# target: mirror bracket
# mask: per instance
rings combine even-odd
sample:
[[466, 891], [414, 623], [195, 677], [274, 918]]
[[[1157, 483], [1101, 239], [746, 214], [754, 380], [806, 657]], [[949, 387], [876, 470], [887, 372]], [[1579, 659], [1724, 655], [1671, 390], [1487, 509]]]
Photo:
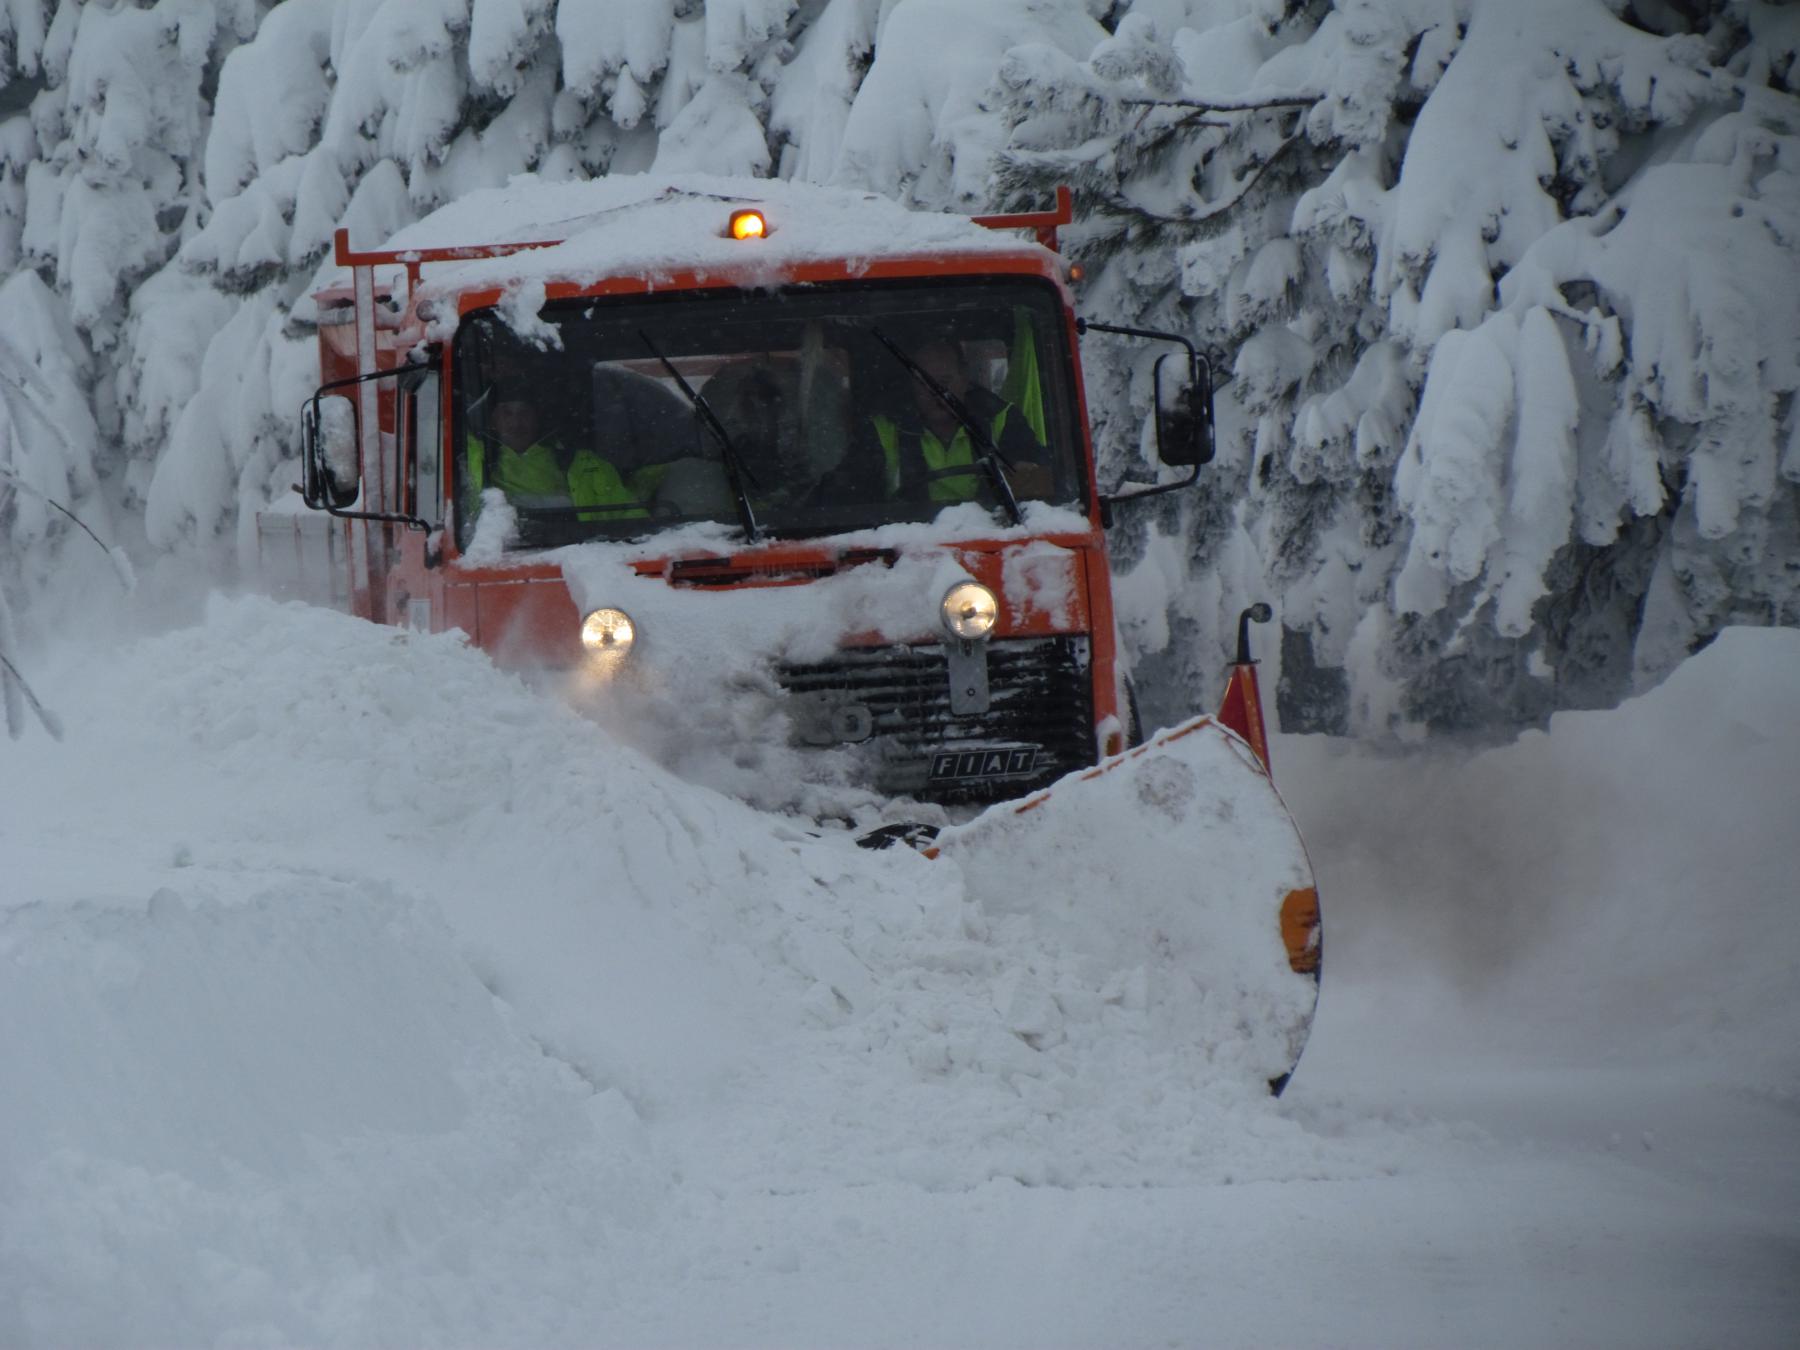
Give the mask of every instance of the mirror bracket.
[[[1108, 324], [1077, 317], [1075, 323], [1078, 335], [1092, 331], [1176, 343], [1185, 348], [1189, 377], [1185, 418], [1193, 429], [1188, 433], [1196, 442], [1192, 459], [1163, 459], [1163, 463], [1192, 465], [1190, 475], [1177, 481], [1106, 494], [1100, 497], [1103, 525], [1110, 525], [1113, 505], [1188, 488], [1198, 482], [1201, 468], [1213, 459], [1216, 450], [1212, 393], [1213, 383], [1212, 363], [1185, 336], [1171, 332]], [[1156, 419], [1158, 454], [1162, 458], [1165, 420], [1161, 387], [1162, 363], [1173, 353], [1165, 353], [1153, 365], [1153, 414]]]
[[433, 527], [423, 519], [406, 513], [353, 511], [346, 509], [360, 497], [362, 465], [359, 450], [356, 460], [356, 491], [346, 493], [336, 474], [330, 472], [321, 438], [322, 401], [334, 391], [380, 379], [397, 378], [405, 388], [409, 380], [415, 384], [436, 367], [435, 361], [423, 361], [332, 380], [320, 385], [302, 407], [302, 484], [298, 487], [306, 506], [342, 519], [357, 519], [399, 524], [428, 533]]

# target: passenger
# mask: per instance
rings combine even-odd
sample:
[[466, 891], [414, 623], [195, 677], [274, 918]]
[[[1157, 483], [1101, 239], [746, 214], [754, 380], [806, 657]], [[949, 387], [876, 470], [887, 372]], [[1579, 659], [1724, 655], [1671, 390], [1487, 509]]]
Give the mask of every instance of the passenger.
[[500, 488], [513, 504], [524, 508], [570, 506], [567, 475], [562, 465], [560, 452], [543, 432], [538, 405], [520, 398], [494, 404], [487, 415], [488, 436], [482, 437], [471, 431], [468, 441], [469, 490], [476, 501], [487, 486]]
[[[935, 505], [976, 499], [984, 487], [984, 476], [968, 431], [956, 414], [924, 381], [912, 375], [908, 395], [892, 413], [876, 414], [871, 420], [882, 452], [886, 491], [890, 497], [921, 496]], [[1053, 486], [1051, 471], [1043, 462], [1045, 448], [1022, 410], [975, 381], [958, 342], [936, 339], [911, 354], [917, 365], [979, 420], [1009, 466], [1006, 476], [1015, 494], [1023, 499], [1047, 497]]]

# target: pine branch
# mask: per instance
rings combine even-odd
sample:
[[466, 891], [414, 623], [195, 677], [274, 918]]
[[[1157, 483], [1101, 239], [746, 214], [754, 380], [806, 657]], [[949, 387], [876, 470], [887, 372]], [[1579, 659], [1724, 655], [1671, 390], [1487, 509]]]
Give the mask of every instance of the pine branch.
[[1174, 216], [1155, 213], [1126, 201], [1122, 194], [1115, 192], [1109, 195], [1104, 204], [1117, 213], [1163, 226], [1180, 227], [1203, 225], [1236, 208], [1246, 200], [1270, 169], [1292, 147], [1306, 138], [1297, 133], [1280, 143], [1230, 199], [1211, 205], [1205, 210], [1192, 215]]
[[[34, 394], [39, 394], [43, 387], [36, 373], [29, 364], [21, 361], [17, 363], [25, 375], [26, 381], [0, 370], [0, 384], [13, 390], [21, 400], [20, 406], [33, 415], [41, 425], [55, 437], [65, 450], [73, 450], [69, 437], [51, 415], [37, 403]], [[0, 349], [0, 355], [11, 355], [4, 349]]]
[[[63, 736], [63, 726], [59, 717], [41, 703], [17, 669], [4, 653], [0, 651], [0, 668], [22, 693], [29, 707], [52, 738], [60, 742]], [[13, 727], [11, 731], [15, 740], [19, 733], [19, 728]]]
[[107, 554], [125, 590], [129, 593], [135, 589], [135, 576], [128, 559], [119, 548], [107, 544], [66, 506], [26, 481], [14, 469], [0, 464], [0, 476], [19, 488], [29, 492], [66, 517], [85, 533]]

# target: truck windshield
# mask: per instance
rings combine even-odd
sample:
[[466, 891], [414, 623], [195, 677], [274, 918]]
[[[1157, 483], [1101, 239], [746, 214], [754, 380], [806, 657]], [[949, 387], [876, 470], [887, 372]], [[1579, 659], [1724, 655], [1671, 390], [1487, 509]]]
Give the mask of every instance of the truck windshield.
[[542, 312], [560, 340], [535, 345], [519, 337], [492, 310], [469, 314], [459, 329], [454, 351], [459, 539], [467, 546], [487, 489], [503, 491], [517, 518], [512, 547], [537, 549], [594, 539], [631, 539], [691, 521], [718, 521], [772, 537], [804, 537], [932, 518], [947, 506], [975, 501], [1011, 524], [1009, 499], [1079, 505], [1087, 488], [1059, 298], [1048, 283], [1005, 281], [858, 284], [556, 302]]

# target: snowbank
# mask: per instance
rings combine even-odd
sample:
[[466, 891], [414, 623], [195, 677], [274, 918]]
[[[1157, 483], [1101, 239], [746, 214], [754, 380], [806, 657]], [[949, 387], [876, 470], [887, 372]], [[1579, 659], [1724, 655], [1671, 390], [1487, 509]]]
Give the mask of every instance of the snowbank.
[[[7, 1342], [101, 1339], [140, 1314], [183, 1341], [231, 1335], [367, 1341], [440, 1250], [503, 1266], [516, 1232], [483, 1228], [488, 1209], [534, 1207], [545, 1231], [590, 1246], [618, 1207], [638, 1215], [671, 1174], [712, 1193], [810, 1188], [821, 1179], [958, 1191], [998, 1178], [1063, 1185], [1365, 1172], [1371, 1165], [1285, 1121], [1241, 1064], [1208, 1053], [1206, 1023], [1170, 1017], [1141, 951], [1074, 952], [1069, 932], [1010, 913], [951, 863], [857, 849], [848, 834], [751, 809], [670, 776], [555, 700], [533, 692], [454, 638], [383, 630], [327, 611], [247, 600], [214, 602], [205, 623], [63, 671], [64, 746], [27, 742], [3, 793], [8, 889], [0, 919], [7, 1025], [34, 1029], [0, 1051], [0, 1101], [12, 1103], [0, 1158]], [[1229, 1038], [1235, 1003], [1180, 1005]], [[326, 1236], [341, 1225], [357, 1233], [353, 1277]], [[430, 1341], [467, 1329], [454, 1320], [401, 1324]], [[1107, 818], [1099, 831], [1128, 840], [1132, 821]], [[407, 1235], [382, 1252], [381, 1226]], [[564, 1294], [591, 1313], [598, 1294]]]
[[1395, 999], [1442, 999], [1471, 1011], [1443, 1029], [1449, 1038], [1510, 1039], [1574, 1060], [1643, 1059], [1698, 1064], [1723, 1083], [1800, 1093], [1800, 915], [1791, 901], [1800, 845], [1794, 834], [1794, 803], [1800, 800], [1800, 719], [1794, 714], [1800, 631], [1733, 628], [1650, 692], [1610, 711], [1562, 713], [1510, 746], [1470, 755], [1440, 748], [1384, 756], [1324, 738], [1287, 738], [1274, 748], [1281, 780], [1318, 863], [1330, 951], [1325, 1003], [1340, 979], [1390, 988]]
[[[1406, 1261], [1404, 1233], [1466, 1219], [1471, 1185], [1492, 1191], [1481, 1221], [1513, 1302], [1536, 1269], [1502, 1259], [1551, 1212], [1634, 1233], [1688, 1207], [1646, 1199], [1637, 1174], [1521, 1163], [1468, 1129], [1373, 1112], [1307, 1089], [1310, 1058], [1280, 1104], [1193, 1035], [1211, 990], [1184, 994], [1128, 944], [1133, 927], [1062, 903], [1067, 874], [1014, 875], [999, 847], [965, 864], [858, 850], [842, 831], [763, 813], [672, 776], [451, 638], [382, 630], [316, 609], [216, 600], [199, 626], [93, 654], [66, 648], [52, 684], [69, 735], [12, 745], [0, 793], [0, 1342], [221, 1344], [846, 1342], [1166, 1344], [1222, 1297], [1221, 1341], [1267, 1340], [1269, 1306], [1233, 1295], [1319, 1223], [1339, 1266], [1312, 1271], [1321, 1298], [1281, 1312], [1294, 1341], [1427, 1342], [1446, 1328], [1442, 1303], [1360, 1302], [1368, 1204], [1402, 1227], [1377, 1242]], [[1799, 1035], [1790, 804], [1800, 798], [1791, 692], [1800, 634], [1732, 632], [1654, 692], [1616, 712], [1558, 717], [1547, 734], [1470, 759], [1384, 760], [1350, 746], [1284, 740], [1275, 761], [1319, 862], [1328, 930], [1323, 1049], [1378, 1081], [1383, 1042], [1332, 1052], [1333, 1010], [1421, 1005], [1432, 1036], [1470, 1063], [1504, 1037], [1549, 1040], [1572, 1063], [1698, 1064], [1727, 1084], [1791, 1093]], [[1140, 859], [1066, 858], [1118, 913], [1155, 925]], [[1158, 827], [1157, 802], [1135, 801], [1090, 822], [1129, 846]], [[1591, 1320], [1546, 1317], [1523, 1341], [1569, 1345], [1617, 1323], [1596, 1303]], [[1768, 1288], [1760, 1226], [1738, 1240], [1731, 1278]], [[1765, 1295], [1733, 1325], [1750, 1344], [1785, 1315]], [[1661, 1283], [1644, 1276], [1642, 1328], [1667, 1310]], [[1636, 1269], [1631, 1254], [1589, 1233], [1582, 1250]], [[1698, 1306], [1666, 1325], [1675, 1343], [1704, 1324]], [[1749, 1213], [1706, 1206], [1705, 1225]]]

